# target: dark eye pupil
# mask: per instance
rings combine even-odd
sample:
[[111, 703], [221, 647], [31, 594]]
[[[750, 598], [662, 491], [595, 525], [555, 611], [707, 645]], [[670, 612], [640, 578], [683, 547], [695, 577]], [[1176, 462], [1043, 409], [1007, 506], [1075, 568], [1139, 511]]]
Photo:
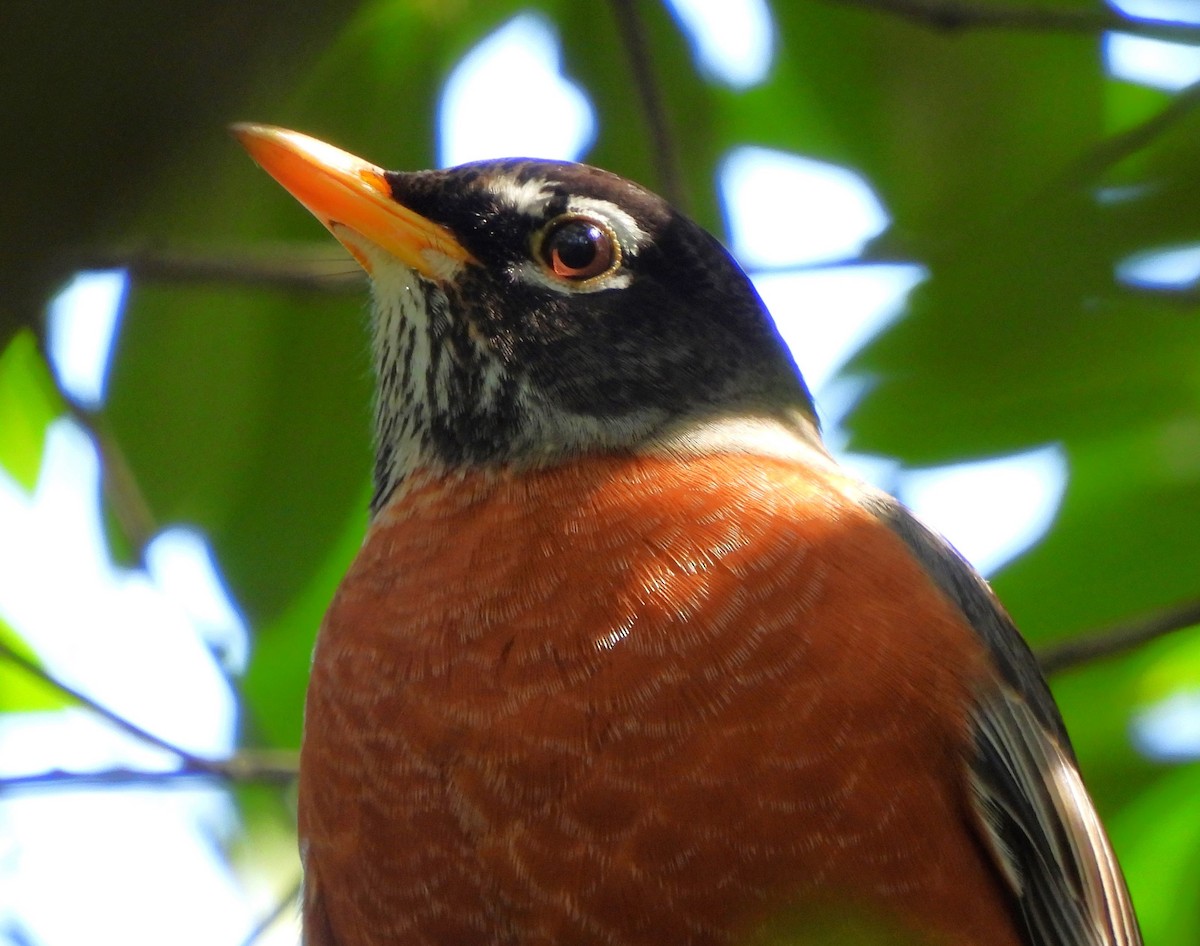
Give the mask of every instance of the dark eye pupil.
[[554, 236], [553, 247], [561, 262], [572, 269], [585, 269], [595, 260], [597, 253], [597, 243], [603, 239], [603, 233], [595, 226], [580, 222], [564, 225]]
[[580, 217], [571, 217], [553, 222], [540, 251], [541, 260], [552, 275], [560, 279], [578, 283], [600, 276], [619, 264], [619, 249], [612, 235], [600, 222]]

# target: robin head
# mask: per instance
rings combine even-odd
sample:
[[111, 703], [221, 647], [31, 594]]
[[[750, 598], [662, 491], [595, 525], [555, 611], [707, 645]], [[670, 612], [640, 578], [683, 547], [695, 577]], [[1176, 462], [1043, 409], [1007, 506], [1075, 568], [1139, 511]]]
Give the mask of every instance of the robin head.
[[388, 172], [305, 135], [266, 126], [240, 125], [234, 131], [256, 160], [326, 225], [371, 275], [374, 301], [373, 335], [378, 376], [376, 503], [413, 468], [479, 464], [544, 463], [592, 451], [632, 451], [747, 424], [816, 442], [816, 423], [811, 400], [788, 352], [748, 278], [713, 237], [648, 190], [605, 171], [578, 164], [520, 159], [480, 162], [440, 171]]

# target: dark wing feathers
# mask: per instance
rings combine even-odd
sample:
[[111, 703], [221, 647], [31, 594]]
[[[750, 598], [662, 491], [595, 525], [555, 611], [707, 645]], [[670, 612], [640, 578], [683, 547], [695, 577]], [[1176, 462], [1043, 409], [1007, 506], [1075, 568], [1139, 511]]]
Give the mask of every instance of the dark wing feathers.
[[983, 837], [1024, 913], [1028, 946], [1141, 946], [1142, 940], [1122, 875], [1106, 835], [1080, 777], [1062, 720], [1034, 656], [984, 581], [948, 543], [928, 530], [895, 500], [879, 494], [864, 503], [902, 539], [948, 598], [954, 602], [987, 644], [1004, 683], [992, 693], [981, 694], [974, 715], [976, 753], [969, 763], [969, 776]]
[[1073, 754], [1063, 722], [1045, 679], [1031, 650], [984, 580], [947, 541], [927, 528], [892, 497], [876, 492], [864, 499], [864, 505], [899, 536], [946, 596], [955, 603], [987, 645], [1003, 678], [1031, 707], [1039, 720], [1073, 758]]
[[1142, 943], [1125, 885], [1107, 838], [1073, 761], [1042, 727], [1022, 697], [1004, 688], [980, 703], [975, 716], [977, 753], [970, 775], [980, 819], [995, 856], [1023, 908], [1033, 944], [1049, 946], [1131, 946]]

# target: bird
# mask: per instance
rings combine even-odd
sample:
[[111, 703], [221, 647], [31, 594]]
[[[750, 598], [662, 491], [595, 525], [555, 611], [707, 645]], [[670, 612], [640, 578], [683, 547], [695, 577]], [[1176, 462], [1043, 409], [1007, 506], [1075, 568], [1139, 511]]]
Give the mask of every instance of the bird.
[[232, 129], [253, 158], [322, 222], [371, 277], [370, 343], [375, 375], [373, 494], [365, 539], [318, 630], [307, 697], [297, 795], [306, 946], [717, 946], [826, 943], [925, 946], [1137, 946], [1142, 939], [1123, 875], [1081, 775], [1063, 720], [1032, 653], [987, 584], [957, 552], [894, 499], [843, 470], [823, 445], [813, 399], [753, 284], [717, 239], [643, 186], [581, 163], [513, 158], [417, 172], [390, 172], [312, 137], [265, 124]]

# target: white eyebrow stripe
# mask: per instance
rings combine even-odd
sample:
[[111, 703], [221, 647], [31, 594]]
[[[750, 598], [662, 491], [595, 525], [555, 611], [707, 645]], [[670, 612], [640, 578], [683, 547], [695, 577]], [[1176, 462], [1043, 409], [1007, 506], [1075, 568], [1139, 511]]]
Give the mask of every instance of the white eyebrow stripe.
[[[615, 203], [602, 199], [578, 195], [570, 198], [566, 209], [566, 213], [600, 218], [612, 228], [624, 253], [634, 256], [648, 239], [648, 234], [635, 218]], [[547, 204], [555, 195], [555, 190], [561, 183], [557, 181], [536, 179], [519, 182], [509, 177], [500, 177], [491, 184], [491, 188], [499, 201], [521, 214], [538, 219], [545, 214]]]
[[538, 218], [542, 216], [546, 204], [553, 194], [553, 182], [542, 180], [531, 180], [519, 182], [507, 177], [501, 177], [489, 185], [499, 200], [519, 213]]
[[635, 255], [647, 239], [648, 234], [631, 215], [612, 202], [596, 198], [577, 196], [569, 200], [567, 212], [600, 218], [612, 227], [623, 253], [630, 255]]

